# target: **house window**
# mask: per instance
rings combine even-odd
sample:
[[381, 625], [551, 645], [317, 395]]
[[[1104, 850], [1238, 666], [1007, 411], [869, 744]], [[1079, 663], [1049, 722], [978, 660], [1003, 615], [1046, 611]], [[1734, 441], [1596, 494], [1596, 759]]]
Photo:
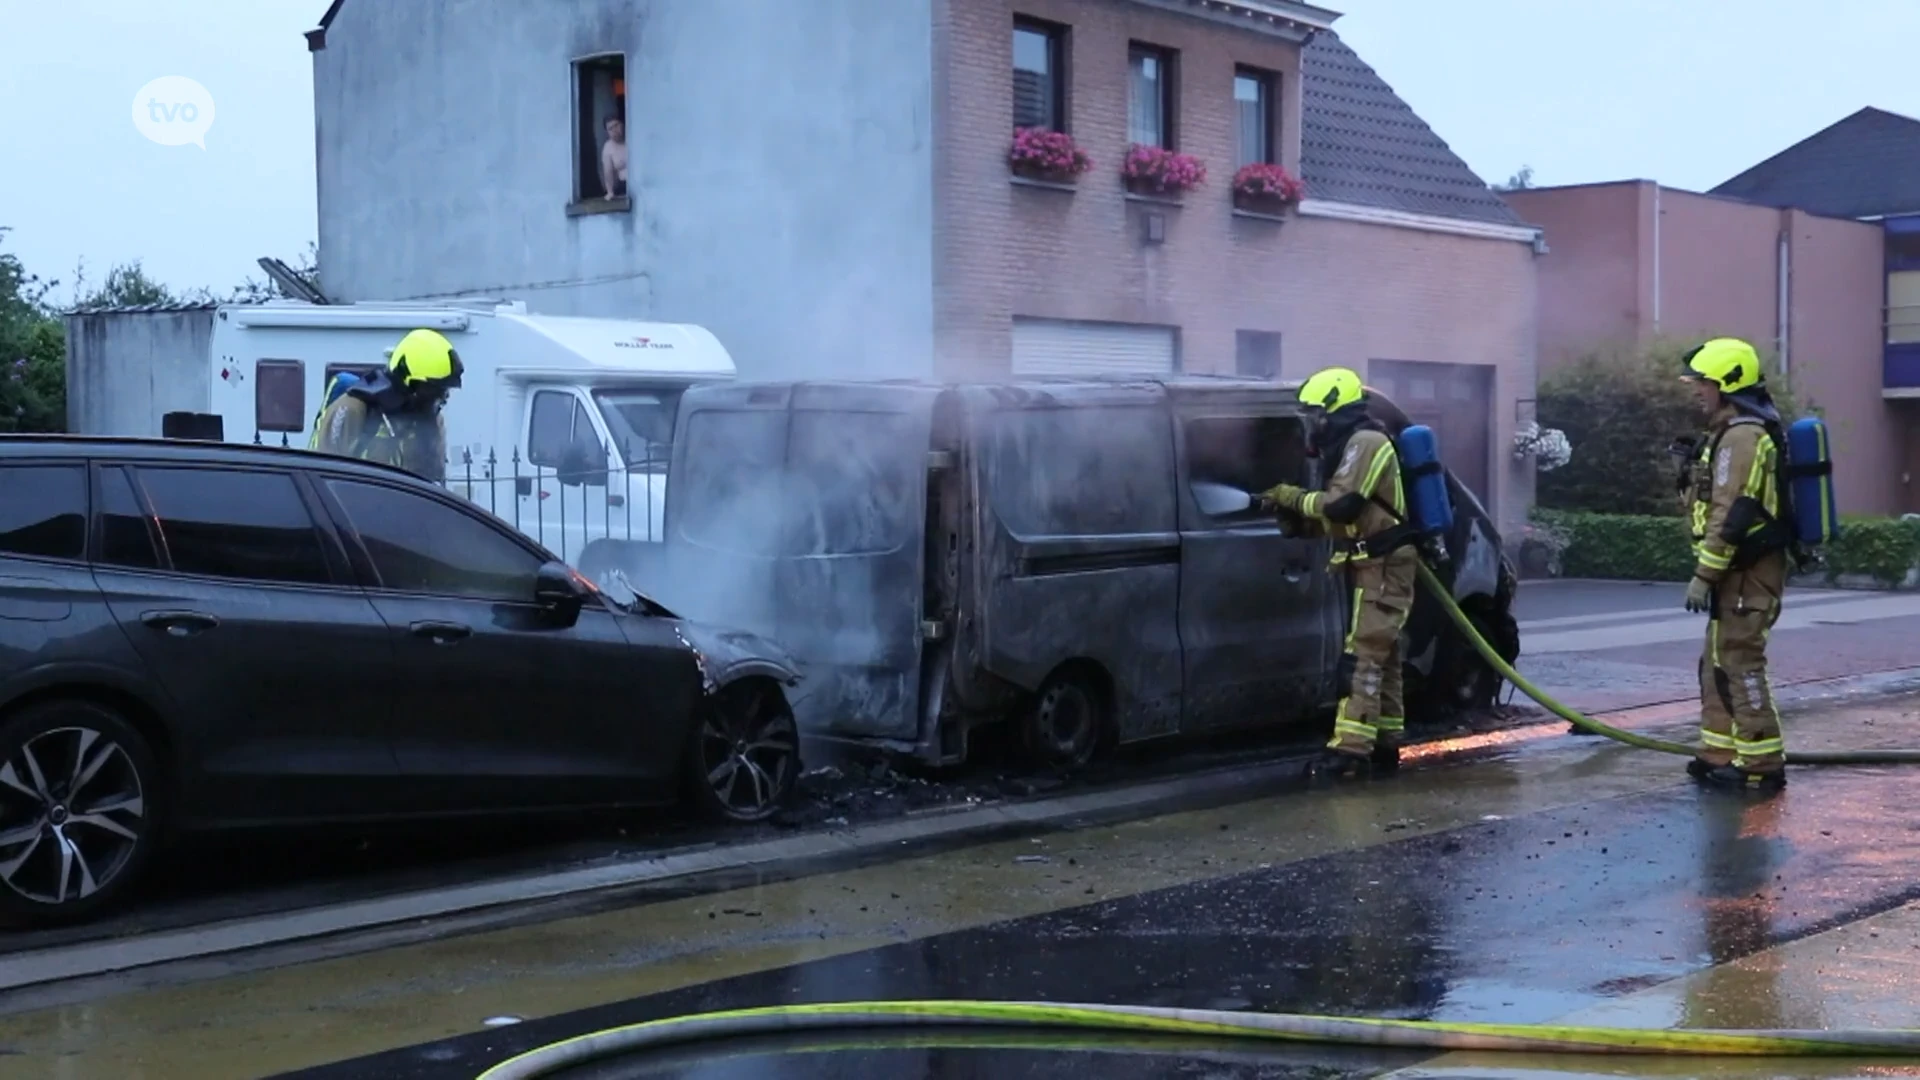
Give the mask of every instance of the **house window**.
[[1174, 57], [1172, 51], [1135, 43], [1130, 47], [1129, 138], [1133, 144], [1170, 148], [1174, 147], [1174, 133], [1172, 129]]
[[1238, 140], [1238, 165], [1275, 163], [1273, 110], [1274, 88], [1278, 81], [1272, 73], [1244, 67], [1235, 70], [1234, 91]]
[[1276, 332], [1241, 330], [1236, 332], [1236, 371], [1239, 376], [1271, 379], [1279, 378], [1281, 368], [1281, 334]]
[[1038, 128], [1064, 132], [1066, 125], [1065, 45], [1066, 31], [1064, 27], [1028, 19], [1015, 19], [1013, 34], [1013, 120], [1015, 128]]
[[255, 384], [256, 429], [262, 432], [298, 433], [306, 428], [304, 364], [299, 360], [263, 359], [256, 363]]
[[626, 127], [624, 56], [604, 55], [578, 60], [573, 63], [576, 159], [574, 197], [578, 201], [627, 197], [628, 151]]

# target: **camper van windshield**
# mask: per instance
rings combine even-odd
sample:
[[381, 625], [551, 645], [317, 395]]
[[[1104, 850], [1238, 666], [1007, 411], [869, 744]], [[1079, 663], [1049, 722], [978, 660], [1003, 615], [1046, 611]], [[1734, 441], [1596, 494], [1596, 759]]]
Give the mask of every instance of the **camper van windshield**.
[[611, 437], [631, 471], [665, 472], [673, 439], [673, 429], [681, 395], [680, 390], [598, 390], [592, 394], [601, 410]]

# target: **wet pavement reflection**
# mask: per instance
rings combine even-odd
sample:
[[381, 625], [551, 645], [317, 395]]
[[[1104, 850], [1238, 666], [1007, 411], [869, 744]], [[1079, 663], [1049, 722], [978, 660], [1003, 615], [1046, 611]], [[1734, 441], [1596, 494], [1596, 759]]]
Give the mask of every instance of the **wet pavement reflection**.
[[[314, 1071], [310, 1077], [465, 1077], [510, 1051], [599, 1027], [726, 1008], [809, 1001], [932, 998], [1032, 999], [1452, 1020], [1543, 1022], [1713, 966], [1753, 960], [1742, 982], [1689, 994], [1667, 1024], [1722, 1027], [1824, 1026], [1819, 979], [1764, 952], [1771, 947], [1893, 908], [1920, 896], [1920, 832], [1885, 813], [1893, 778], [1887, 770], [1801, 771], [1787, 794], [1760, 803], [1681, 785], [1367, 847], [713, 982]], [[936, 1064], [879, 1050], [784, 1057], [779, 1064], [692, 1065], [660, 1076], [1042, 1075], [970, 1050]], [[1208, 1064], [1056, 1053], [1021, 1058], [1047, 1075], [1300, 1075], [1290, 1063]], [[1327, 808], [1343, 831], [1377, 827], [1378, 805], [1338, 798]], [[1338, 1064], [1316, 1051], [1306, 1056], [1321, 1075], [1374, 1075], [1403, 1063], [1364, 1059]], [[1480, 767], [1470, 788], [1483, 794], [1518, 779], [1511, 769]]]

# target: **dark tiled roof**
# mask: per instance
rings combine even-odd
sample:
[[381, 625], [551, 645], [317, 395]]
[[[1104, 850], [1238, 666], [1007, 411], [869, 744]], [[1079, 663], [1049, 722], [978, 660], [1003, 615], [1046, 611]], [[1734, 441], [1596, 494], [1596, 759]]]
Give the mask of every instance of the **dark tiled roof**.
[[1874, 108], [1864, 108], [1717, 186], [1710, 193], [1775, 207], [1792, 207], [1827, 216], [1853, 218], [1920, 211], [1920, 121]]
[[1375, 72], [1333, 32], [1318, 33], [1302, 52], [1302, 170], [1309, 197], [1408, 212], [1512, 225], [1524, 223]]

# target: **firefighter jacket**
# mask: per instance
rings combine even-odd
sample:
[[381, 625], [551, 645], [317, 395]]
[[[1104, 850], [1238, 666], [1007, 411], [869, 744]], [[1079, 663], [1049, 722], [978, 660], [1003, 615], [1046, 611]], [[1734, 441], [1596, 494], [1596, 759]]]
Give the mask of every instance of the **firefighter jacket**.
[[1408, 512], [1397, 455], [1391, 438], [1377, 427], [1363, 426], [1353, 432], [1339, 449], [1339, 457], [1323, 491], [1305, 494], [1299, 512], [1309, 519], [1325, 523], [1327, 535], [1335, 541], [1333, 560], [1335, 564], [1373, 559], [1365, 543], [1402, 526]]
[[1779, 486], [1779, 449], [1763, 420], [1744, 414], [1728, 403], [1714, 416], [1694, 470], [1690, 509], [1691, 534], [1697, 563], [1695, 574], [1708, 582], [1718, 582], [1730, 570], [1745, 568], [1761, 555], [1786, 547]]
[[433, 482], [445, 481], [445, 423], [438, 414], [406, 409], [383, 409], [375, 396], [356, 388], [347, 392], [326, 409], [318, 424], [316, 450], [394, 465]]

